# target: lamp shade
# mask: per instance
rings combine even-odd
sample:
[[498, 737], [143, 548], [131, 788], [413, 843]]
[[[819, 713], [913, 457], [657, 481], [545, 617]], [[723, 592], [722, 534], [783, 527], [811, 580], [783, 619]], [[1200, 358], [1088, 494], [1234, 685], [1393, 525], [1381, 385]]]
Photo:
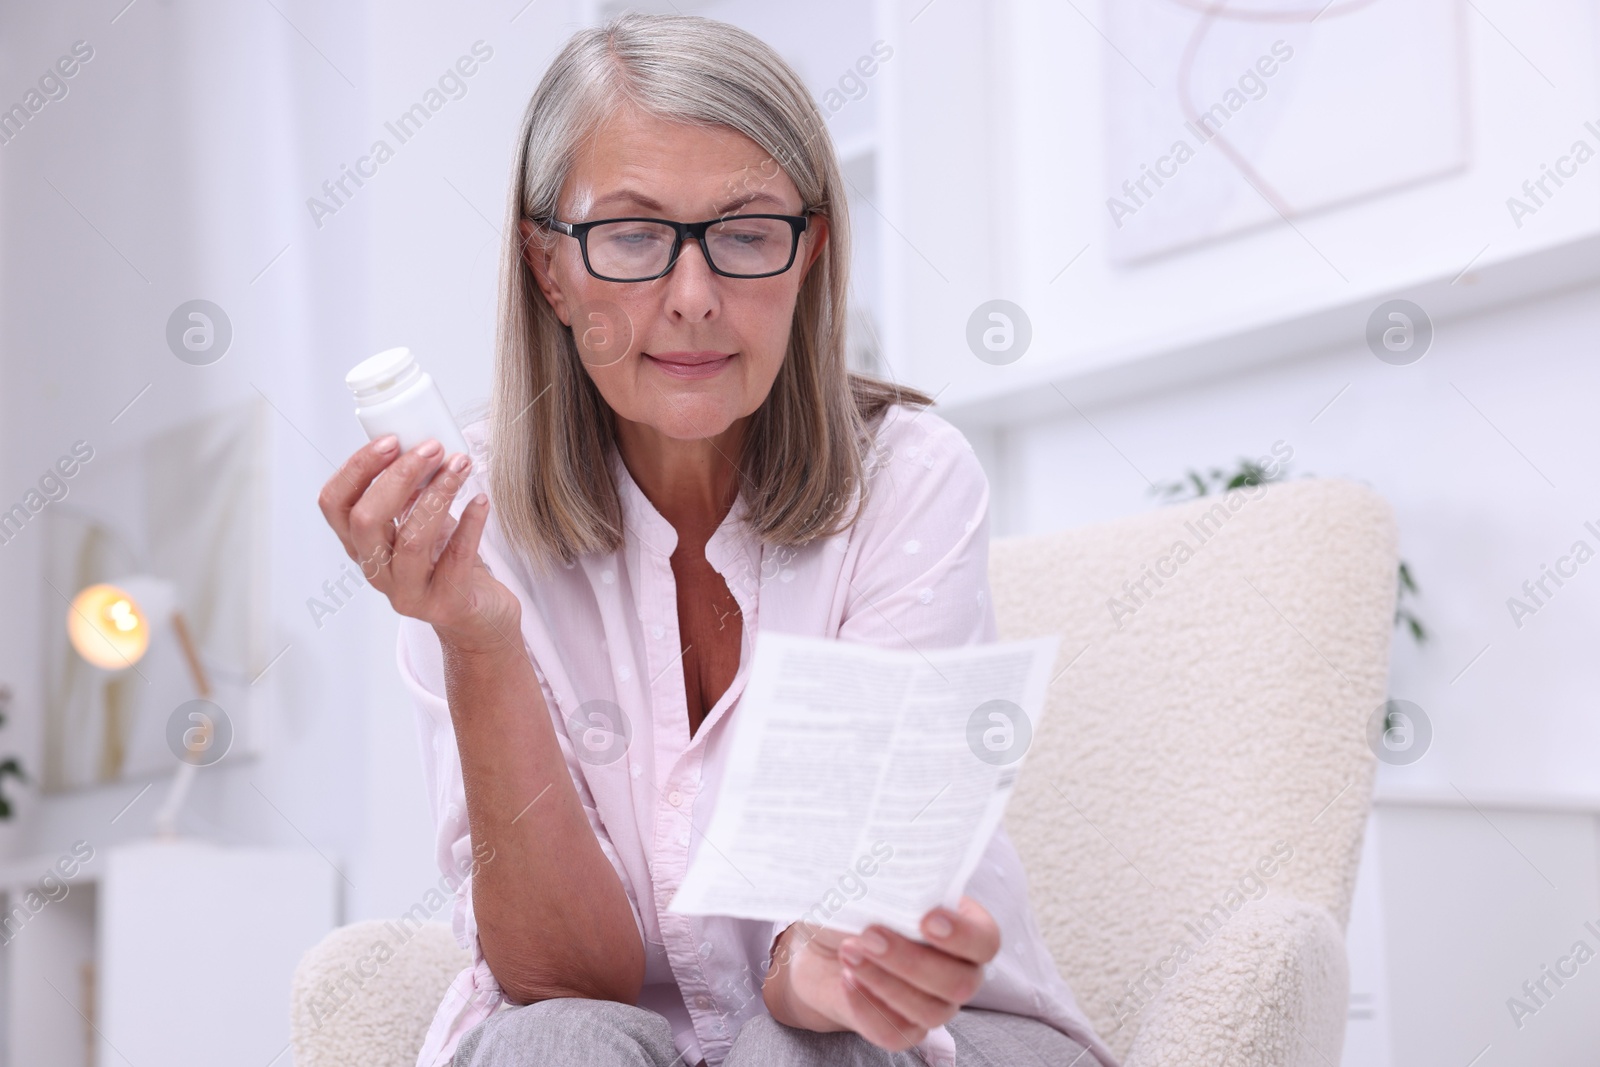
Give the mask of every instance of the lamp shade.
[[175, 594], [171, 583], [143, 575], [85, 587], [74, 599], [67, 615], [68, 636], [75, 650], [89, 663], [107, 670], [129, 668], [144, 655], [148, 648], [153, 627], [163, 623], [172, 615]]

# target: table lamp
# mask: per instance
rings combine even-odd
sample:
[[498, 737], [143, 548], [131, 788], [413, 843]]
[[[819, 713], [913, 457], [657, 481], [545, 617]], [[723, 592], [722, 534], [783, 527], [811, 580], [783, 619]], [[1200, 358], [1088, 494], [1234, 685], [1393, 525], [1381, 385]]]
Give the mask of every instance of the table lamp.
[[[156, 628], [171, 623], [199, 697], [209, 700], [212, 688], [182, 612], [177, 609], [173, 583], [143, 574], [85, 587], [73, 600], [66, 619], [70, 642], [79, 655], [94, 666], [113, 672], [131, 668], [145, 655]], [[213, 742], [213, 725], [205, 720], [198, 728], [184, 732], [184, 744], [191, 758], [182, 758], [167, 797], [156, 816], [157, 836], [176, 838], [176, 817], [197, 771], [198, 758]]]

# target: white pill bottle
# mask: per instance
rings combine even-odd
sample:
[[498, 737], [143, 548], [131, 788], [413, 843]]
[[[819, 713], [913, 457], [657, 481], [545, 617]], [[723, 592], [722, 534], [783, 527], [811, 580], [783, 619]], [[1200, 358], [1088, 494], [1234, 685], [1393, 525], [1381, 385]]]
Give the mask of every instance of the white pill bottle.
[[397, 435], [401, 450], [408, 450], [430, 438], [438, 440], [444, 447], [446, 454], [470, 453], [469, 447], [431, 375], [423, 371], [408, 347], [396, 347], [381, 352], [361, 362], [348, 373], [345, 382], [357, 401], [356, 414], [371, 441], [390, 433]]

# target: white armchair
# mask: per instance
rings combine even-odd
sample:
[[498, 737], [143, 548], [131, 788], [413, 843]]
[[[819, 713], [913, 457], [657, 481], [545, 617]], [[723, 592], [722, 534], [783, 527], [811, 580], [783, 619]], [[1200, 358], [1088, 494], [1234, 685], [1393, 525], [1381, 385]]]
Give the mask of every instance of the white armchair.
[[1049, 710], [1007, 813], [1007, 828], [1029, 871], [1032, 900], [1048, 945], [1092, 1022], [1128, 1067], [1229, 1064], [1241, 1067], [1331, 1067], [1339, 1062], [1349, 995], [1344, 936], [1376, 763], [1367, 741], [1368, 720], [1384, 703], [1397, 585], [1397, 533], [1388, 504], [1370, 490], [1343, 480], [1306, 479], [1194, 502], [1099, 526], [995, 544], [991, 571], [1001, 636], [1062, 635], [1062, 659]]

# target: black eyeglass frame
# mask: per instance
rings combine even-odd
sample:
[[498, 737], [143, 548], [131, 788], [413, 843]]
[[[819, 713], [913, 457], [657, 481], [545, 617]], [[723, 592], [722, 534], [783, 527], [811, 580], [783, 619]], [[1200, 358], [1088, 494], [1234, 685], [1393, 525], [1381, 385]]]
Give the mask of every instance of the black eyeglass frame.
[[[758, 213], [723, 216], [715, 219], [692, 223], [650, 217], [626, 217], [591, 220], [577, 223], [564, 222], [551, 217], [541, 220], [550, 229], [578, 240], [585, 267], [594, 278], [611, 282], [642, 282], [662, 278], [674, 268], [686, 238], [698, 240], [708, 267], [717, 275], [738, 279], [756, 279], [776, 276], [787, 272], [792, 266], [797, 255], [800, 235], [808, 229], [811, 211], [801, 215], [768, 214]], [[676, 233], [666, 267], [656, 274], [639, 278], [616, 278], [601, 274], [590, 263], [587, 241], [588, 231], [599, 225], [620, 222], [650, 222], [672, 227]], [[791, 249], [783, 268], [760, 274], [737, 274], [720, 269], [706, 248], [704, 237], [710, 226], [740, 219], [772, 219], [786, 221], [791, 227]]]

